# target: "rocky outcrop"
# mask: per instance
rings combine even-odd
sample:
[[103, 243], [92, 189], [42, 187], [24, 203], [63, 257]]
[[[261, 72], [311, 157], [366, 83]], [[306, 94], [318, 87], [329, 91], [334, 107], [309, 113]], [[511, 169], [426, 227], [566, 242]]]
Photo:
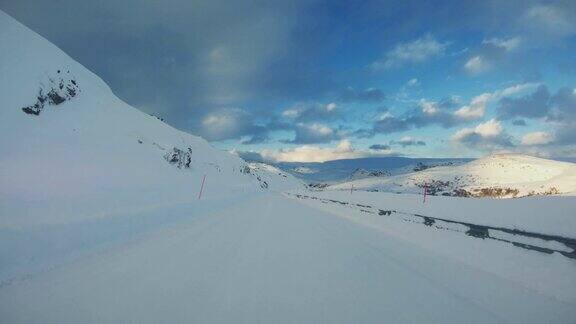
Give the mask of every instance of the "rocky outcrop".
[[190, 168], [192, 160], [192, 149], [188, 147], [186, 151], [185, 151], [175, 147], [164, 155], [165, 160], [171, 164], [181, 169], [186, 168], [184, 169]]
[[52, 106], [59, 105], [66, 101], [71, 99], [77, 95], [80, 91], [77, 81], [69, 75], [69, 70], [65, 74], [62, 70], [57, 70], [58, 78], [48, 78], [47, 82], [41, 84], [37, 95], [36, 102], [29, 106], [21, 108], [25, 113], [38, 116], [43, 111], [47, 105]]

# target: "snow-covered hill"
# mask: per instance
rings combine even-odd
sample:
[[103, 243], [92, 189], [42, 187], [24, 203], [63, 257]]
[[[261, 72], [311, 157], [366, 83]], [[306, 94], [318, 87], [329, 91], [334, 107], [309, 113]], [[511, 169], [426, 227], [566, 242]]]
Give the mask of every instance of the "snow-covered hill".
[[204, 198], [209, 199], [235, 194], [264, 190], [268, 188], [283, 189], [298, 184], [291, 176], [279, 176], [275, 169], [271, 175], [265, 168], [252, 169], [239, 157], [215, 149], [202, 139], [170, 127], [157, 118], [143, 113], [120, 100], [102, 80], [43, 38], [0, 11], [0, 211], [0, 227], [19, 227], [33, 224], [66, 222], [194, 200], [198, 195], [202, 180], [206, 174]]
[[347, 180], [350, 181], [358, 180], [367, 178], [380, 177], [385, 177], [390, 175], [391, 174], [387, 171], [371, 171], [359, 168], [355, 170], [354, 170], [348, 178]]
[[353, 186], [356, 190], [383, 191], [405, 193], [417, 193], [422, 192], [422, 187], [427, 185], [429, 194], [442, 195], [483, 197], [518, 197], [532, 195], [567, 194], [576, 192], [576, 163], [562, 162], [518, 154], [495, 154], [458, 166], [442, 166], [425, 169], [421, 171], [398, 175], [386, 178], [370, 178], [341, 183], [329, 187], [329, 189], [349, 189]]
[[350, 159], [335, 160], [323, 162], [282, 162], [275, 165], [279, 168], [309, 183], [319, 184], [333, 184], [366, 177], [403, 174], [435, 166], [447, 166], [460, 165], [470, 161], [470, 159], [458, 158], [459, 159], [449, 158], [444, 159], [434, 158], [414, 158], [390, 156], [391, 157], [377, 157]]
[[267, 188], [280, 190], [290, 188], [298, 188], [303, 187], [304, 184], [302, 182], [291, 175], [282, 171], [274, 166], [268, 164], [262, 163], [253, 162], [247, 164], [247, 168], [244, 169], [255, 175], [258, 180], [263, 188]]

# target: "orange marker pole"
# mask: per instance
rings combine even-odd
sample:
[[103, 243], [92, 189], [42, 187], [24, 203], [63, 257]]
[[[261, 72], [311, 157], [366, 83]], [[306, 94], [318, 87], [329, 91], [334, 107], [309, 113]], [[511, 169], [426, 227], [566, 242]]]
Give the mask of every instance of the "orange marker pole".
[[202, 181], [200, 191], [198, 197], [199, 201], [200, 200], [202, 195], [205, 182], [206, 176], [207, 175], [204, 175]]

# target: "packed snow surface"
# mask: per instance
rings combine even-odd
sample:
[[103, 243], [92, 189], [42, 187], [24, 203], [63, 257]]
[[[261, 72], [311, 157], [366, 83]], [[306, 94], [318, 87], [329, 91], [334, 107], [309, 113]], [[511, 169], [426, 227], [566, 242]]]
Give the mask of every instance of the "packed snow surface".
[[[531, 259], [545, 267], [537, 277], [529, 272], [524, 276], [565, 283], [559, 298], [546, 289], [534, 289], [463, 262], [457, 258], [424, 248], [418, 240], [410, 241], [363, 226], [331, 213], [306, 206], [275, 193], [262, 193], [229, 207], [187, 217], [176, 225], [164, 228], [137, 240], [0, 289], [0, 312], [6, 322], [79, 323], [101, 322], [144, 323], [170, 322], [227, 323], [380, 323], [384, 322], [435, 323], [476, 323], [499, 322], [534, 323], [564, 323], [572, 321], [576, 314], [573, 290], [567, 290], [574, 282], [574, 263], [561, 256], [533, 254], [512, 247], [494, 256], [487, 252], [499, 251], [499, 246], [452, 235], [441, 241], [446, 248], [446, 240], [457, 246], [457, 252], [484, 256], [483, 262], [493, 263], [499, 260], [516, 260], [503, 264], [519, 266]], [[526, 270], [520, 267], [514, 270], [520, 277]]]

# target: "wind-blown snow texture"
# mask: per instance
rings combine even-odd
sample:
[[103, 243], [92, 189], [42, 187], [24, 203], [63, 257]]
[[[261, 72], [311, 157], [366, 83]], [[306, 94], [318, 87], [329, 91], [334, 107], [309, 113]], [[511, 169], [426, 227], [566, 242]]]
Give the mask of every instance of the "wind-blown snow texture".
[[[300, 182], [282, 171], [264, 164], [249, 164], [232, 155], [213, 149], [203, 140], [167, 126], [155, 117], [146, 115], [117, 99], [105, 83], [46, 41], [0, 11], [0, 315], [0, 323], [149, 323], [168, 322], [229, 323], [464, 323], [508, 322], [525, 323], [568, 323], [576, 317], [576, 262], [564, 254], [574, 252], [569, 246], [493, 231], [492, 237], [540, 244], [563, 253], [528, 250], [502, 241], [467, 236], [454, 224], [443, 229], [396, 217], [366, 212], [367, 205], [478, 223], [522, 228], [575, 238], [573, 217], [563, 212], [573, 206], [575, 197], [556, 197], [544, 205], [556, 211], [541, 210], [536, 197], [524, 205], [521, 199], [505, 204], [451, 197], [433, 197], [425, 207], [413, 207], [419, 196], [343, 191], [302, 192], [345, 202], [346, 206], [328, 201], [298, 199], [282, 191], [300, 187]], [[207, 177], [202, 200], [196, 199], [203, 176]], [[527, 207], [533, 212], [522, 218]], [[476, 213], [463, 214], [472, 207]], [[510, 212], [512, 217], [498, 217]]]

